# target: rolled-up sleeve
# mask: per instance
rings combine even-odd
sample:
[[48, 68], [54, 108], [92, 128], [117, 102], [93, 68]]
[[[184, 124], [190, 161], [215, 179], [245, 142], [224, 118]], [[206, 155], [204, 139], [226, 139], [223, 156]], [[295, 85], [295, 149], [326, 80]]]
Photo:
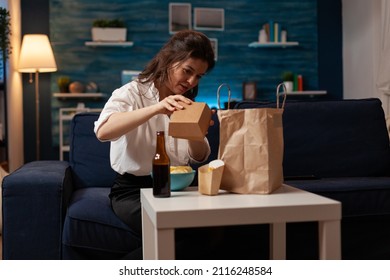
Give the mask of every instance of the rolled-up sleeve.
[[204, 141], [208, 144], [206, 145], [207, 149], [206, 147], [207, 150], [205, 155], [203, 159], [199, 161], [191, 157], [190, 152], [188, 152], [189, 157], [190, 161], [190, 163], [194, 164], [198, 164], [202, 163], [207, 160], [211, 153], [211, 149], [207, 138], [205, 136]]
[[[109, 99], [105, 105], [98, 119], [94, 124], [94, 131], [96, 135], [100, 128], [108, 119], [113, 113], [120, 112], [124, 112], [133, 110], [133, 105], [131, 104], [130, 93], [129, 95], [130, 88], [126, 85], [114, 91]], [[116, 139], [101, 140], [104, 141], [111, 141]]]

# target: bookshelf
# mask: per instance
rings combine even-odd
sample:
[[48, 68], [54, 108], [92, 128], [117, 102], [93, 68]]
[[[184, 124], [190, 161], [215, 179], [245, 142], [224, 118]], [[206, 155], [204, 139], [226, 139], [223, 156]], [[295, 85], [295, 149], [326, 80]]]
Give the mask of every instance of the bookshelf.
[[[84, 107], [80, 108], [74, 107], [76, 108], [60, 108], [59, 111], [59, 156], [60, 160], [64, 160], [64, 154], [70, 151], [69, 140], [69, 131], [70, 123], [73, 118], [75, 114], [85, 112], [101, 112], [102, 108], [90, 108]], [[68, 133], [67, 135], [65, 132], [66, 130]]]
[[53, 96], [60, 99], [97, 99], [101, 98], [106, 97], [106, 94], [102, 93], [53, 93]]

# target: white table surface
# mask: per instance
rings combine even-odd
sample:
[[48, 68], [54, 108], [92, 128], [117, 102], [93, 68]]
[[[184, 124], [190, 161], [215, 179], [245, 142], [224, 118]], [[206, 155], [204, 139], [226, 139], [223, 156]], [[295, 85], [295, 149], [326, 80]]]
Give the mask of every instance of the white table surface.
[[285, 185], [270, 194], [265, 195], [253, 194], [234, 194], [221, 191], [217, 196], [208, 196], [200, 194], [194, 187], [180, 192], [172, 192], [170, 198], [155, 198], [152, 193], [152, 189], [142, 189], [141, 194], [143, 229], [143, 243], [144, 259], [174, 259], [174, 228], [181, 228], [230, 225], [259, 224], [270, 224], [271, 250], [271, 259], [285, 259], [285, 222], [319, 221], [320, 259], [340, 259], [341, 255], [340, 227], [341, 211], [341, 203], [327, 198]]

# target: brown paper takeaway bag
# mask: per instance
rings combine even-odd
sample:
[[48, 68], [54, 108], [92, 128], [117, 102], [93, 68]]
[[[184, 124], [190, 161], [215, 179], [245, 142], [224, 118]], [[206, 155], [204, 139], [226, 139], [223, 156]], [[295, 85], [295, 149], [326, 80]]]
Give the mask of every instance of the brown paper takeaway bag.
[[[268, 194], [280, 187], [283, 183], [283, 151], [284, 147], [283, 138], [283, 128], [282, 119], [284, 103], [280, 109], [278, 100], [276, 108], [233, 109], [223, 110], [218, 110], [218, 117], [220, 124], [220, 137], [219, 154], [218, 158], [225, 162], [225, 166], [220, 188], [231, 192], [245, 194]], [[277, 99], [279, 100], [279, 85], [278, 87]]]

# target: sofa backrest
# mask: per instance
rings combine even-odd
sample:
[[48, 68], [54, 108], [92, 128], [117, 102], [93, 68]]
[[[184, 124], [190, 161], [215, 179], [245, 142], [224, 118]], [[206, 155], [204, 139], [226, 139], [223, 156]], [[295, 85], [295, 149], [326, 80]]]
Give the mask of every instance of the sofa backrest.
[[[379, 176], [390, 176], [390, 157], [389, 138], [384, 115], [380, 99], [369, 99], [330, 101], [313, 101], [287, 102], [283, 116], [284, 148], [284, 156], [283, 167], [285, 176], [348, 177]], [[73, 118], [71, 126], [70, 163], [74, 173], [74, 178], [77, 187], [111, 187], [116, 173], [110, 168], [109, 152], [110, 142], [100, 142], [93, 133], [94, 121], [98, 119], [99, 113], [80, 113]], [[207, 135], [211, 146], [212, 153], [207, 161], [218, 158], [219, 138], [219, 123], [216, 114], [212, 116], [215, 123], [209, 130]], [[255, 102], [244, 101], [238, 103], [235, 108], [242, 109], [269, 107], [276, 107], [275, 103]]]
[[111, 187], [116, 175], [110, 165], [109, 151], [110, 149], [110, 142], [100, 142], [95, 135], [94, 130], [94, 122], [99, 118], [99, 113], [88, 112], [90, 113], [80, 113], [75, 115], [71, 122], [70, 143], [70, 149], [69, 160], [73, 173], [76, 188], [95, 187]]
[[[390, 157], [389, 138], [383, 110], [379, 99], [371, 98], [369, 99], [330, 101], [287, 102], [285, 108], [283, 116], [284, 148], [284, 156], [283, 167], [285, 176], [341, 177], [380, 176], [389, 175], [390, 167]], [[237, 109], [264, 107], [275, 107], [275, 103], [248, 102], [244, 101], [236, 105]]]

